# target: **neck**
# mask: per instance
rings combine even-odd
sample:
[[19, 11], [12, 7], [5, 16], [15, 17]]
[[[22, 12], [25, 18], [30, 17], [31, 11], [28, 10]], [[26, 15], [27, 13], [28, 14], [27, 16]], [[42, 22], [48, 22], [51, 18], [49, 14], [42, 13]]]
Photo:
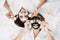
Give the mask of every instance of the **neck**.
[[39, 29], [34, 29], [33, 31], [34, 35], [34, 39], [35, 39], [41, 30], [40, 31], [40, 27]]
[[40, 29], [34, 29], [33, 32], [35, 33], [36, 32], [40, 32]]

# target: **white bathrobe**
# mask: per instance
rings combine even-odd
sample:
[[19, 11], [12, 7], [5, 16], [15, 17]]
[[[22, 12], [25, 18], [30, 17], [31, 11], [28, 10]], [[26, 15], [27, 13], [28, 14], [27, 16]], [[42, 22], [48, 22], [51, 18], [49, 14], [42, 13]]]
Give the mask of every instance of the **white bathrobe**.
[[[33, 30], [29, 30], [22, 36], [21, 40], [34, 40], [34, 37]], [[42, 29], [39, 33], [35, 39], [36, 40], [48, 40], [47, 33]], [[54, 37], [52, 33], [50, 34]]]
[[[43, 6], [43, 9], [39, 10], [39, 11], [42, 15], [45, 15], [46, 20], [48, 21], [48, 23], [49, 23], [50, 27], [52, 27], [53, 30], [56, 32], [55, 35], [57, 35], [57, 40], [58, 40], [58, 39], [60, 36], [59, 36], [60, 35], [60, 31], [59, 31], [60, 29], [59, 28], [60, 27], [60, 21], [59, 21], [60, 19], [58, 17], [60, 17], [60, 12], [59, 12], [60, 8], [59, 8], [59, 2], [57, 2], [55, 3], [55, 2], [54, 3], [52, 2], [52, 3], [47, 3], [47, 4], [45, 4], [45, 6]], [[0, 34], [1, 36], [0, 37], [1, 40], [8, 40], [10, 36], [11, 37], [11, 35], [15, 36], [15, 33], [17, 35], [20, 32], [20, 28], [19, 27], [17, 28], [17, 26], [11, 20], [7, 19], [7, 17], [3, 14], [8, 13], [6, 12], [7, 10], [3, 8], [4, 2], [5, 2], [5, 0], [0, 0]], [[37, 5], [39, 3], [39, 0], [38, 1], [34, 0], [31, 2], [31, 0], [28, 1], [25, 1], [25, 0], [22, 1], [20, 0], [20, 1], [17, 0], [7, 0], [12, 10], [14, 12], [14, 14], [19, 12], [18, 11], [20, 10], [21, 6], [23, 4], [24, 8], [26, 7], [27, 10], [29, 10], [31, 13]], [[55, 14], [54, 14], [52, 16], [44, 13], [44, 11], [43, 11], [45, 8], [44, 8], [46, 6], [47, 8], [50, 9], [50, 8], [56, 11], [54, 11]], [[52, 6], [50, 7], [49, 4], [51, 5], [52, 4]], [[21, 1], [21, 4], [20, 4], [20, 1]], [[55, 6], [57, 7], [55, 8]], [[26, 5], [27, 4], [27, 6]], [[57, 14], [57, 16], [56, 15]], [[51, 23], [51, 22], [53, 22]], [[4, 34], [4, 33], [6, 33]], [[31, 3], [30, 2], [31, 2]], [[52, 3], [53, 3], [53, 4]], [[56, 3], [57, 3], [57, 4]], [[56, 5], [55, 5], [56, 4]], [[41, 11], [42, 10], [42, 11]], [[43, 12], [43, 13], [42, 12]], [[58, 25], [57, 24], [58, 24]], [[57, 26], [56, 25], [57, 25]], [[58, 26], [58, 27], [57, 27]], [[55, 30], [56, 30], [56, 31]], [[15, 32], [16, 31], [16, 32]], [[56, 34], [57, 33], [57, 34]]]
[[[11, 40], [11, 36], [12, 36], [16, 37], [14, 35], [18, 32], [19, 32], [24, 28], [19, 27], [16, 25], [15, 24], [13, 20], [12, 19], [8, 19], [6, 15], [6, 13], [9, 11], [4, 7], [3, 6], [1, 2], [0, 13], [0, 40]], [[4, 1], [3, 0], [3, 2], [4, 2]]]

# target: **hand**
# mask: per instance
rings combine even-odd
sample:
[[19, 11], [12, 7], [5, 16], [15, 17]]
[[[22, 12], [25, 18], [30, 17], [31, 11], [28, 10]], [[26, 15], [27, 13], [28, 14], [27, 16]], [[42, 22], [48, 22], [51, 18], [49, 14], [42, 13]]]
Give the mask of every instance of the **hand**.
[[34, 10], [31, 14], [27, 15], [30, 17], [37, 16], [38, 12], [37, 8], [36, 10], [35, 8]]
[[12, 11], [7, 11], [9, 12], [5, 15], [10, 19], [11, 18], [14, 18], [14, 13], [13, 15]]
[[47, 22], [43, 21], [42, 24], [45, 30], [46, 30], [53, 31], [47, 27], [49, 27]]
[[24, 24], [25, 28], [25, 29], [29, 29], [30, 23], [28, 19]]
[[38, 12], [39, 11], [35, 8], [32, 14], [32, 16], [37, 16]]
[[43, 27], [47, 27], [48, 25], [48, 23], [44, 21], [42, 21], [42, 23]]
[[9, 19], [14, 17], [14, 15], [10, 8], [9, 4], [8, 4], [7, 0], [6, 0], [4, 6], [8, 11], [8, 13], [6, 15]]

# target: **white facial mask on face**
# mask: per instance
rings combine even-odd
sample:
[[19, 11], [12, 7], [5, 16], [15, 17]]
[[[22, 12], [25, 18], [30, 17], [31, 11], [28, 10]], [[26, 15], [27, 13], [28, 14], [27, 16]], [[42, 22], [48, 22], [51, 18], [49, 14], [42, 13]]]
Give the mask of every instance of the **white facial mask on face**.
[[[20, 20], [24, 22], [25, 21], [29, 18], [27, 17], [28, 18], [24, 17], [25, 15], [28, 15], [28, 13], [24, 14], [26, 13], [19, 13], [19, 17]], [[23, 16], [22, 18], [20, 18], [20, 16]]]
[[20, 20], [24, 22], [25, 21], [29, 18], [27, 18], [23, 17], [25, 18], [20, 18]]
[[20, 11], [19, 16], [24, 15], [28, 15], [28, 12], [24, 13], [21, 13]]

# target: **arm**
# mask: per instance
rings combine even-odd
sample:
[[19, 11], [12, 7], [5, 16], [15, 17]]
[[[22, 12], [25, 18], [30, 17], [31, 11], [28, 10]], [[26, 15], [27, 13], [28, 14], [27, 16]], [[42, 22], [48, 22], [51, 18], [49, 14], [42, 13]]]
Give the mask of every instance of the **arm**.
[[48, 40], [54, 40], [54, 38], [50, 33], [52, 30], [48, 28], [48, 24], [44, 21], [42, 23], [45, 31], [47, 34]]
[[39, 9], [43, 4], [47, 2], [47, 0], [41, 0], [37, 5], [37, 7], [35, 8]]
[[13, 20], [14, 16], [14, 15], [10, 8], [9, 4], [8, 4], [7, 0], [5, 0], [4, 6], [8, 11], [6, 14], [6, 15], [8, 18], [12, 18]]
[[26, 30], [24, 30], [13, 40], [21, 40], [22, 36], [25, 34]]
[[36, 16], [38, 14], [38, 10], [43, 4], [47, 2], [47, 0], [41, 0], [37, 5], [32, 14], [34, 14]]
[[45, 32], [47, 33], [48, 39], [49, 40], [54, 40], [54, 38], [50, 33], [50, 32], [46, 26], [45, 28]]
[[23, 29], [26, 29], [22, 31], [15, 39], [16, 40], [21, 40], [21, 39], [26, 32], [28, 28], [29, 30], [29, 24], [28, 26], [29, 22], [30, 21], [27, 21], [23, 24], [25, 24], [25, 28]]
[[10, 7], [7, 1], [8, 0], [5, 0], [4, 7], [8, 9], [7, 10], [11, 11]]

